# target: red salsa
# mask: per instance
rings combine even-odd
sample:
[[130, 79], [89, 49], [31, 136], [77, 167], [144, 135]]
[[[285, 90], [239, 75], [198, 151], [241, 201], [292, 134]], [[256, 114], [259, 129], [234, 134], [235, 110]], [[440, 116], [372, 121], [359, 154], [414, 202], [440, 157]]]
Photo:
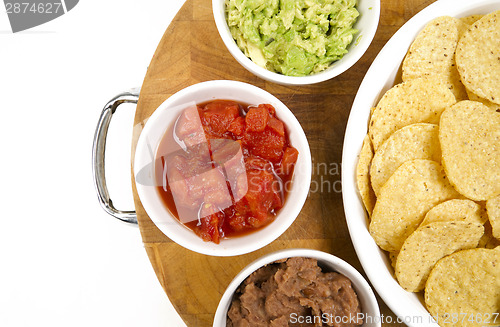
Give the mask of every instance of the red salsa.
[[267, 104], [249, 106], [229, 100], [217, 100], [187, 108], [183, 111], [174, 124], [164, 135], [157, 152], [156, 177], [159, 182], [158, 190], [165, 204], [176, 217], [204, 240], [219, 243], [221, 239], [245, 234], [261, 228], [272, 222], [285, 201], [287, 185], [291, 178], [298, 155], [298, 151], [290, 146], [284, 123], [276, 117], [274, 106]]

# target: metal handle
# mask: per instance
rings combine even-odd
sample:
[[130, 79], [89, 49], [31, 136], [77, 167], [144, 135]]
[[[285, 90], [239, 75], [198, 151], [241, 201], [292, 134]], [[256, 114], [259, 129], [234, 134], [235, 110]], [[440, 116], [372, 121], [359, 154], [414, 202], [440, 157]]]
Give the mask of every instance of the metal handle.
[[92, 157], [92, 164], [94, 180], [94, 184], [96, 189], [99, 201], [102, 207], [107, 213], [120, 220], [128, 223], [137, 224], [137, 216], [135, 211], [123, 211], [115, 208], [108, 192], [105, 176], [105, 151], [107, 135], [112, 116], [120, 104], [127, 103], [138, 103], [140, 88], [136, 88], [126, 92], [122, 93], [113, 98], [105, 105], [98, 122], [93, 142]]

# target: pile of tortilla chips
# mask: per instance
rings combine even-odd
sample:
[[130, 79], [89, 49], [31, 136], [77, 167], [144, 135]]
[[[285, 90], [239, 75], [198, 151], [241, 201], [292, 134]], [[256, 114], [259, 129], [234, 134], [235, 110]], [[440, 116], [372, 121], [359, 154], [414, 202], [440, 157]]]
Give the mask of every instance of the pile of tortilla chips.
[[500, 325], [500, 42], [500, 10], [483, 16], [479, 15], [457, 18], [445, 16], [434, 19], [417, 35], [402, 64], [402, 82], [388, 90], [372, 110], [368, 132], [363, 144], [357, 168], [358, 189], [370, 218], [369, 231], [379, 247], [388, 252], [395, 271], [395, 277], [404, 289], [411, 292], [424, 292], [425, 305], [440, 326], [479, 326]]

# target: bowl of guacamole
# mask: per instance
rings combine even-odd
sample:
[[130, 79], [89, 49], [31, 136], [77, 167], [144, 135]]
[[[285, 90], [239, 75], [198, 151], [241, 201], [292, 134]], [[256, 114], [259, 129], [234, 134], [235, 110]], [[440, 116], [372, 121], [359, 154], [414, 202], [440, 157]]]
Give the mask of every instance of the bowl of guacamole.
[[378, 23], [380, 8], [380, 1], [370, 0], [213, 0], [214, 17], [220, 34], [229, 51], [237, 61], [259, 77], [281, 84], [310, 84], [322, 81], [338, 75], [354, 64], [366, 50], [374, 36]]

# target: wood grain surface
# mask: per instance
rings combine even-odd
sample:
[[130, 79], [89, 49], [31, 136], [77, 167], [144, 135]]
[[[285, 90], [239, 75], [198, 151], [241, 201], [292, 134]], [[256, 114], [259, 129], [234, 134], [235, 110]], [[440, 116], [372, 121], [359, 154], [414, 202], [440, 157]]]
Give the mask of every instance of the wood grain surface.
[[[180, 89], [199, 82], [218, 79], [227, 79], [243, 81], [260, 87], [272, 93], [287, 105], [299, 120], [309, 141], [313, 160], [313, 174], [310, 194], [298, 218], [285, 234], [261, 250], [245, 255], [226, 258], [206, 256], [187, 250], [168, 239], [152, 222], [145, 212], [137, 195], [134, 182], [134, 197], [140, 230], [146, 250], [161, 285], [176, 309], [188, 326], [210, 326], [220, 298], [229, 283], [239, 271], [256, 258], [279, 249], [299, 247], [318, 249], [331, 253], [347, 261], [364, 274], [351, 242], [346, 223], [342, 201], [340, 176], [342, 147], [345, 129], [351, 106], [364, 75], [377, 54], [392, 35], [411, 17], [434, 1], [428, 0], [382, 0], [379, 27], [371, 46], [358, 63], [338, 77], [322, 83], [310, 86], [283, 86], [264, 81], [245, 70], [229, 53], [221, 40], [213, 20], [210, 0], [187, 0], [164, 34], [152, 59], [143, 83], [135, 117], [132, 147], [132, 159], [140, 132], [147, 119], [164, 100]], [[381, 313], [395, 320], [395, 316], [379, 298]], [[399, 326], [393, 322], [390, 326]]]

